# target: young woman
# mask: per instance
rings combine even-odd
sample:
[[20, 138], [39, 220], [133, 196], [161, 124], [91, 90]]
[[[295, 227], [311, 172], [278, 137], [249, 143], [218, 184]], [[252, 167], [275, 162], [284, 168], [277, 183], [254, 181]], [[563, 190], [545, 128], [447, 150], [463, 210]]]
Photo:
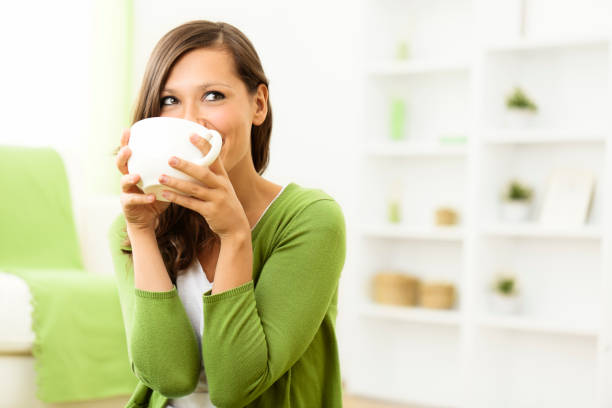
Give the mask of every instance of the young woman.
[[[242, 32], [228, 24], [194, 20], [170, 31], [158, 42], [148, 62], [132, 120], [165, 115], [190, 120], [219, 131], [224, 143], [218, 159], [206, 169], [179, 157], [168, 164], [200, 181], [204, 186], [161, 175], [159, 182], [185, 193], [168, 193], [168, 202], [155, 201], [136, 186], [140, 176], [128, 173], [129, 129], [123, 132], [116, 165], [121, 173], [121, 213], [113, 223], [108, 235], [113, 257], [126, 333], [131, 367], [139, 382], [126, 407], [341, 407], [341, 381], [335, 328], [339, 277], [345, 261], [345, 221], [340, 205], [322, 190], [302, 187], [293, 182], [282, 186], [262, 178], [268, 162], [272, 119], [267, 80], [255, 49]], [[205, 139], [197, 138], [191, 141], [205, 154], [209, 150]]]

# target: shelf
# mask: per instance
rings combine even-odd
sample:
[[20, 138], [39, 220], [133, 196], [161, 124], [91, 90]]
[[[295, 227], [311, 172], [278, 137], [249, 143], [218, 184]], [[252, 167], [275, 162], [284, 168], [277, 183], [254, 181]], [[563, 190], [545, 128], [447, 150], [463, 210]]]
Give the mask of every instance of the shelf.
[[461, 321], [461, 315], [459, 311], [455, 310], [441, 310], [429, 309], [417, 307], [386, 305], [370, 303], [362, 306], [360, 313], [363, 317], [375, 319], [383, 319], [396, 320], [406, 322], [456, 326], [460, 325]]
[[[555, 2], [473, 2], [467, 0], [445, 4], [425, 2], [365, 2], [362, 12], [363, 32], [375, 31], [361, 48], [365, 57], [360, 78], [359, 112], [366, 112], [358, 145], [363, 182], [352, 190], [359, 189], [357, 222], [352, 229], [358, 249], [355, 273], [350, 274], [354, 288], [364, 289], [349, 302], [356, 320], [347, 337], [360, 339], [354, 350], [361, 357], [349, 374], [354, 391], [418, 406], [461, 407], [527, 406], [537, 399], [539, 406], [612, 408], [612, 391], [605, 380], [612, 376], [612, 345], [608, 344], [606, 321], [611, 321], [612, 309], [606, 307], [605, 296], [612, 287], [612, 242], [608, 242], [612, 219], [609, 215], [612, 184], [605, 182], [612, 173], [612, 125], [607, 114], [612, 107], [612, 37], [609, 1], [590, 8], [577, 1], [555, 7]], [[549, 188], [551, 173], [558, 167], [590, 170], [596, 179], [588, 210], [590, 218], [549, 222], [538, 213], [545, 197], [538, 196], [525, 223], [514, 223], [501, 216], [499, 191], [510, 178], [528, 178], [534, 184]], [[410, 268], [421, 270], [424, 278], [444, 277], [454, 283], [460, 301], [450, 311], [380, 304], [365, 295], [375, 270], [394, 269], [400, 272]], [[487, 304], [491, 277], [500, 269], [511, 269], [524, 278], [525, 297], [520, 314], [506, 316]], [[537, 99], [540, 112], [529, 121], [512, 121], [504, 97], [516, 85]], [[434, 207], [460, 205], [458, 226], [435, 226]], [[400, 200], [401, 223], [389, 222], [389, 201]], [[392, 139], [396, 116], [404, 119], [402, 137]], [[410, 59], [396, 60], [394, 55], [410, 55]]]
[[469, 71], [470, 65], [468, 62], [459, 60], [408, 60], [404, 61], [392, 61], [380, 62], [372, 65], [368, 71], [369, 75], [376, 76], [383, 76], [406, 75], [430, 73], [449, 72], [456, 72]]
[[27, 353], [31, 353], [35, 341], [33, 333], [32, 336], [11, 338], [9, 337], [0, 340], [0, 354], [12, 354]]
[[430, 226], [416, 227], [412, 226], [382, 224], [378, 226], [363, 226], [361, 229], [364, 236], [375, 238], [406, 239], [426, 240], [453, 241], [461, 242], [464, 237], [464, 232], [462, 228], [458, 227], [442, 227]]
[[478, 318], [478, 324], [485, 327], [523, 331], [539, 332], [555, 334], [561, 334], [583, 336], [597, 336], [599, 331], [595, 325], [586, 323], [551, 321], [550, 319], [532, 318], [521, 316], [505, 316], [485, 315]]
[[464, 157], [467, 153], [467, 147], [465, 144], [455, 145], [445, 145], [430, 143], [422, 143], [399, 141], [395, 142], [391, 142], [373, 143], [364, 145], [363, 151], [366, 156], [375, 157]]
[[576, 144], [594, 144], [605, 143], [607, 136], [605, 131], [541, 129], [527, 129], [523, 130], [503, 129], [489, 129], [482, 132], [486, 135], [483, 140], [485, 144], [495, 145], [512, 144], [561, 144], [565, 143]]
[[494, 42], [483, 46], [487, 52], [502, 52], [525, 51], [535, 50], [556, 49], [567, 49], [584, 47], [603, 46], [609, 45], [609, 37], [598, 36], [592, 37], [553, 38], [531, 39], [523, 39]]
[[352, 405], [350, 397], [344, 400], [344, 407], [359, 408], [457, 408], [461, 405], [453, 404], [449, 404], [448, 398], [441, 397], [439, 393], [426, 399], [412, 398], [407, 398], [400, 396], [390, 395], [383, 393], [376, 389], [372, 388], [361, 389], [351, 396], [357, 398], [366, 398], [364, 400]]
[[533, 223], [510, 224], [495, 224], [484, 227], [481, 231], [486, 235], [504, 237], [529, 238], [542, 238], [565, 239], [587, 239], [596, 240], [601, 239], [602, 234], [600, 228], [593, 226], [588, 226], [573, 228], [564, 228], [543, 226], [532, 222]]

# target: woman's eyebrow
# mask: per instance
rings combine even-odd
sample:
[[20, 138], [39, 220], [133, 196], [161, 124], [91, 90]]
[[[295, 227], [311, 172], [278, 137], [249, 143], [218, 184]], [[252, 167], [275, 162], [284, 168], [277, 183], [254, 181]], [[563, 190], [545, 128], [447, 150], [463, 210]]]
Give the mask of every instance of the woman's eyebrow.
[[[196, 87], [198, 88], [195, 89], [201, 90], [199, 89], [204, 89], [215, 86], [222, 86], [230, 88], [232, 87], [228, 84], [220, 82], [210, 82], [208, 83], [204, 83]], [[163, 92], [172, 93], [176, 93], [177, 91], [173, 89], [169, 88], [165, 88], [161, 91]]]

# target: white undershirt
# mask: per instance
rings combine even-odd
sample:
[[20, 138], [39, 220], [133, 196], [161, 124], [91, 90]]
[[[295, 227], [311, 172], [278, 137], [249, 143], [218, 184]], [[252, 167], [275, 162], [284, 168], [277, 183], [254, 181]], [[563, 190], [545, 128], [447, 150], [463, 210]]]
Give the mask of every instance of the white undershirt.
[[[197, 338], [200, 354], [200, 359], [202, 362], [199, 381], [193, 393], [183, 397], [168, 400], [167, 408], [215, 408], [209, 398], [207, 381], [201, 352], [202, 347], [201, 344], [204, 324], [203, 317], [203, 304], [202, 295], [206, 292], [212, 289], [212, 282], [208, 281], [207, 276], [200, 263], [198, 258], [195, 258], [191, 265], [185, 270], [178, 273], [176, 283], [177, 291]], [[285, 185], [262, 213], [257, 221], [251, 229], [252, 231], [271, 205], [285, 189]]]

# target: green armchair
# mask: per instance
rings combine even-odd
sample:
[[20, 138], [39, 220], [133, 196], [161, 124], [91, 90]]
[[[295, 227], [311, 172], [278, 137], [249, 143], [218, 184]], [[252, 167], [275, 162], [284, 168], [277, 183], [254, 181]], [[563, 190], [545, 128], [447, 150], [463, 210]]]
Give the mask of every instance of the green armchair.
[[[120, 396], [129, 396], [138, 382], [130, 368], [120, 305], [113, 272], [106, 274], [89, 273], [84, 269], [74, 216], [67, 173], [61, 156], [54, 149], [45, 147], [0, 146], [0, 184], [3, 193], [0, 203], [0, 305], [4, 305], [0, 311], [0, 379], [9, 379], [16, 386], [7, 388], [8, 394], [2, 399], [14, 407], [33, 407], [33, 394], [36, 393], [36, 402], [55, 403], [81, 401], [91, 401]], [[28, 362], [16, 360], [15, 353], [34, 359], [35, 381], [22, 369]], [[107, 228], [98, 232], [106, 238]], [[24, 378], [15, 378], [19, 372]]]

